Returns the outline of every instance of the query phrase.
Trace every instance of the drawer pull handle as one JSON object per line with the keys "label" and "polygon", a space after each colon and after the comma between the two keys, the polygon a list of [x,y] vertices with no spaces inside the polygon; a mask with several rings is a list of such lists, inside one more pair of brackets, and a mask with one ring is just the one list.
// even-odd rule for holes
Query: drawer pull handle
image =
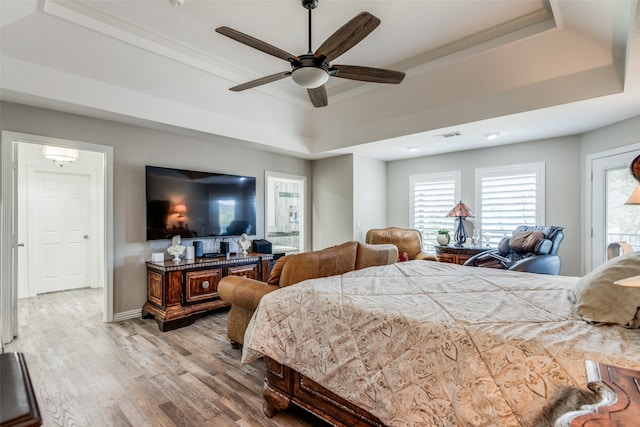
{"label": "drawer pull handle", "polygon": [[202,286],[203,289],[208,289],[210,285],[209,281],[204,281],[201,286]]}

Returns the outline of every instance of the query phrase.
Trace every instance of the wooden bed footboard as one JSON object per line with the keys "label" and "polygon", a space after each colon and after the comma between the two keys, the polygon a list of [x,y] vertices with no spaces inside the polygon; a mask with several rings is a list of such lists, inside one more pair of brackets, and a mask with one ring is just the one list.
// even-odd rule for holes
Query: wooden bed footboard
{"label": "wooden bed footboard", "polygon": [[344,427],[359,426],[385,426],[380,420],[361,408],[347,401],[307,378],[298,372],[267,357],[264,357],[266,371],[263,389],[263,396],[265,400],[263,407],[264,414],[270,417],[287,408],[293,403],[327,422],[332,425]]}

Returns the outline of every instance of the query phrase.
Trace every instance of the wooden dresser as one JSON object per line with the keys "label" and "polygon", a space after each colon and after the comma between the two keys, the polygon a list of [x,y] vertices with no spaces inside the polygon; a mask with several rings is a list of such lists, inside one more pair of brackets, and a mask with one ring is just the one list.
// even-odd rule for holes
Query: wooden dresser
{"label": "wooden dresser", "polygon": [[230,275],[242,276],[266,282],[270,272],[270,263],[273,258],[273,254],[250,253],[246,255],[233,254],[228,257],[206,258],[197,258],[193,260],[176,262],[169,260],[161,262],[146,262],[146,272],[147,300],[142,310],[143,318],[155,317],[161,331],[167,331],[189,325],[194,321],[197,316],[229,305],[219,297],[217,287],[221,278]]}
{"label": "wooden dresser", "polygon": [[579,410],[565,414],[556,421],[555,427],[623,427],[640,425],[640,371],[603,364],[586,360],[586,366],[588,387],[597,394],[600,399],[599,403],[592,405],[585,405]]}

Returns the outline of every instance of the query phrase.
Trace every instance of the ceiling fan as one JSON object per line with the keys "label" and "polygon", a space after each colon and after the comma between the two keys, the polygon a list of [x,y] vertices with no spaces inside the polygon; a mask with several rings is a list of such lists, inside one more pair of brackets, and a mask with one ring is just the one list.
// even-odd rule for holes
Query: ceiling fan
{"label": "ceiling fan", "polygon": [[295,83],[307,89],[312,104],[316,107],[323,107],[328,105],[327,93],[324,85],[331,76],[347,79],[378,83],[399,84],[405,76],[404,72],[371,67],[348,65],[329,65],[332,61],[353,47],[362,40],[380,24],[380,20],[368,12],[362,12],[350,20],[334,33],[313,53],[311,46],[311,12],[318,6],[318,0],[301,0],[304,8],[308,9],[309,31],[309,46],[307,54],[297,56],[248,35],[227,27],[218,27],[215,31],[248,46],[287,61],[291,64],[291,70],[256,79],[230,88],[231,91],[241,91],[283,79],[290,76]]}

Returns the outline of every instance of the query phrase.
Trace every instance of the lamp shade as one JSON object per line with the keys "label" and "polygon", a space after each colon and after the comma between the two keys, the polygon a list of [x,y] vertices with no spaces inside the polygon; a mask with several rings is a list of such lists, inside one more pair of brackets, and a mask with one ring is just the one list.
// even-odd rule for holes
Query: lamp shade
{"label": "lamp shade", "polygon": [[629,287],[640,288],[640,276],[636,276],[628,278],[619,280],[614,282],[614,284],[625,287]]}
{"label": "lamp shade", "polygon": [[173,212],[178,214],[178,217],[183,217],[187,210],[186,206],[183,204],[178,204],[174,206]]}
{"label": "lamp shade", "polygon": [[474,213],[461,201],[445,216],[450,217],[460,217],[464,218],[469,217],[475,217]]}
{"label": "lamp shade", "polygon": [[625,203],[625,205],[640,205],[640,184],[638,184],[632,193],[629,198]]}
{"label": "lamp shade", "polygon": [[323,68],[312,66],[307,66],[295,69],[292,72],[291,77],[295,83],[302,87],[310,89],[319,87],[325,84],[329,80],[329,75]]}
{"label": "lamp shade", "polygon": [[454,235],[454,239],[456,242],[455,246],[461,247],[465,243],[467,238],[467,234],[463,224],[464,218],[470,217],[474,217],[473,213],[461,200],[445,217],[458,217],[458,224]]}

